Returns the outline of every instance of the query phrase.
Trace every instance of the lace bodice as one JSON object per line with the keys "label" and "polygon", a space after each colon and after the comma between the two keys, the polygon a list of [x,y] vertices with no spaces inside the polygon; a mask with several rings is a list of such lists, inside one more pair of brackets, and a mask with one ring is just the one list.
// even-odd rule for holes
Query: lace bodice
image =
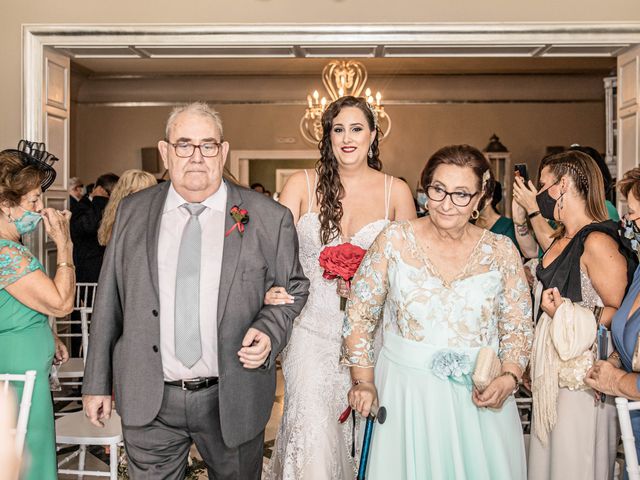
{"label": "lace bodice", "polygon": [[0,289],[4,289],[7,286],[13,283],[25,275],[34,271],[42,268],[39,261],[34,257],[26,247],[17,243],[8,240],[0,239]]}
{"label": "lace bodice", "polygon": [[343,365],[373,366],[374,338],[375,330],[382,318],[383,329],[406,339],[441,347],[464,348],[490,345],[496,347],[502,360],[519,364],[524,369],[527,365],[533,336],[530,293],[519,255],[511,241],[506,237],[486,231],[474,249],[463,272],[450,282],[444,281],[416,241],[411,222],[397,222],[387,227],[370,248],[354,281],[344,323],[342,361]]}
{"label": "lace bodice", "polygon": [[[339,340],[341,331],[342,315],[339,309],[339,298],[336,292],[336,280],[326,280],[322,275],[323,271],[319,264],[320,252],[325,248],[320,239],[320,221],[317,213],[310,212],[303,215],[299,220],[297,226],[299,241],[299,258],[305,274],[310,281],[309,297],[302,313],[295,321],[293,325],[301,325],[317,334]],[[351,243],[367,250],[380,232],[390,221],[382,219],[369,223],[362,228],[350,239]],[[339,322],[336,328],[328,328],[328,315],[339,315]],[[340,242],[337,238],[326,246],[335,246]]]}

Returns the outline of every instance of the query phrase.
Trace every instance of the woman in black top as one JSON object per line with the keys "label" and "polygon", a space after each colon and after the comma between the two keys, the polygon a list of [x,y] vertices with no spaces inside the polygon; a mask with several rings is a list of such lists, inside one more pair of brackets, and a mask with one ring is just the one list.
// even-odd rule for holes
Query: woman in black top
{"label": "woman in black top", "polygon": [[[570,151],[551,157],[541,172],[540,183],[541,187],[537,200],[542,216],[557,223],[559,227],[553,235],[553,242],[536,267],[536,293],[537,319],[543,312],[553,319],[557,309],[566,299],[585,308],[591,322],[586,326],[595,332],[597,322],[590,312],[596,307],[603,307],[598,321],[608,328],[614,314],[620,305],[635,270],[635,259],[623,246],[619,238],[617,225],[609,219],[605,205],[603,178],[594,160],[582,152]],[[558,363],[543,373],[534,350],[532,362],[532,381],[534,396],[534,425],[529,454],[529,480],[579,478],[583,480],[596,480],[613,478],[616,443],[615,408],[611,398],[599,405],[594,402],[595,394],[584,383],[584,375],[595,358],[595,348],[591,347],[569,362]],[[550,371],[557,371],[557,387],[553,395],[555,401],[544,404],[549,408],[536,407],[536,391],[540,392]],[[549,331],[537,324],[535,344],[555,348],[550,340]],[[536,415],[546,420],[536,423]]]}

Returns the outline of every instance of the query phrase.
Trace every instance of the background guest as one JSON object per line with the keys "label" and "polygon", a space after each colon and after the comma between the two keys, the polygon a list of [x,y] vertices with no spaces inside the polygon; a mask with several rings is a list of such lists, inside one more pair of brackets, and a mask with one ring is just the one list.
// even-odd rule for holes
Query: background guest
{"label": "background guest", "polygon": [[91,201],[79,203],[71,219],[71,233],[73,242],[75,246],[74,253],[74,261],[77,266],[77,282],[97,282],[100,274],[104,252],[104,247],[99,244],[97,235],[101,220],[112,190],[120,177],[112,173],[108,173],[99,177],[91,194]]}
{"label": "background guest", "polygon": [[250,187],[251,189],[256,191],[260,193],[264,193],[266,190],[264,186],[260,183],[252,183]]}
{"label": "background guest", "polygon": [[[607,361],[598,361],[588,373],[585,382],[595,390],[613,396],[619,396],[634,400],[640,400],[640,365],[634,365],[634,355],[638,346],[638,337],[640,333],[640,267],[635,272],[633,280],[621,305],[613,317],[611,329],[616,351],[612,353]],[[623,178],[618,184],[619,191],[628,203],[628,212],[625,219],[627,226],[626,236],[637,253],[640,247],[639,241],[640,237],[640,168],[635,168],[625,173]],[[638,456],[640,457],[640,410],[630,412]]]}
{"label": "background guest", "polygon": [[[604,188],[602,176],[594,160],[583,152],[569,151],[548,158],[540,176],[540,190],[537,201],[541,216],[559,224],[552,237],[554,241],[536,267],[536,305],[540,305],[537,316],[544,312],[552,319],[565,298],[591,311],[597,306],[604,308],[598,321],[608,327],[622,300],[637,263],[629,256],[625,256],[615,222],[609,220],[604,200]],[[529,455],[529,480],[552,480],[570,478],[593,480],[612,478],[617,445],[615,411],[612,397],[603,405],[594,405],[594,393],[584,383],[584,377],[593,360],[590,346],[569,364],[562,363],[554,357],[539,350],[538,346],[549,344],[549,328],[536,328],[531,370],[534,403],[532,432]]]}
{"label": "background guest", "polygon": [[[367,478],[372,480],[398,478],[409,480],[471,478],[478,480],[503,479],[522,480],[526,478],[525,451],[519,416],[513,394],[528,363],[532,334],[530,295],[519,254],[511,240],[470,224],[490,197],[489,163],[480,151],[466,144],[441,148],[430,158],[422,174],[422,184],[429,198],[429,216],[412,221],[392,223],[378,236],[365,257],[354,280],[344,325],[342,363],[350,367],[353,386],[348,395],[349,404],[365,417],[374,405],[384,405],[390,414],[387,422],[377,426],[373,439]],[[485,346],[492,348],[502,360],[502,372],[481,393],[472,388],[471,375],[479,348]],[[374,332],[382,327],[382,351],[374,362]]]}
{"label": "background guest", "polygon": [[[516,239],[525,258],[535,258],[541,256],[549,247],[553,241],[553,234],[557,226],[555,222],[544,219],[540,214],[536,200],[540,187],[537,190],[534,184],[530,179],[526,184],[523,178],[516,176],[514,180],[512,212],[515,226]],[[613,180],[608,168],[601,155],[592,147],[573,145],[568,151],[579,151],[588,155],[594,160],[603,178],[603,192],[608,218],[615,221],[619,221],[619,215],[615,207],[607,197],[613,198],[611,193],[613,186]],[[551,155],[542,159],[538,169],[538,180]]]}
{"label": "background guest", "polygon": [[[43,192],[55,180],[55,171],[44,159],[53,160],[41,144],[34,144],[29,148],[0,151],[0,373],[24,374],[28,370],[36,370],[37,374],[27,430],[26,447],[28,452],[27,471],[23,478],[30,480],[57,480],[57,469],[53,410],[48,377],[52,361],[65,362],[68,358],[66,347],[50,329],[48,315],[59,317],[69,314],[73,307],[75,280],[69,225],[70,212],[43,208]],[[39,261],[20,241],[21,235],[35,231],[41,219],[46,232],[56,245],[58,265],[53,280],[48,276]],[[22,392],[22,385],[17,385],[18,397]],[[21,141],[23,147],[30,145]]]}
{"label": "background guest", "polygon": [[510,238],[516,247],[520,251],[515,235],[514,223],[510,218],[501,215],[497,208],[497,206],[502,199],[502,187],[500,183],[494,180],[492,175],[489,185],[491,192],[491,202],[487,201],[481,211],[478,218],[475,223],[479,227],[484,228],[494,233],[504,235]]}
{"label": "background guest", "polygon": [[84,187],[82,182],[79,177],[71,177],[68,184],[69,186],[68,190],[69,194],[69,209],[73,214],[75,211],[76,205],[83,199],[84,195]]}
{"label": "background guest", "polygon": [[132,169],[124,172],[114,187],[104,212],[100,226],[98,230],[98,241],[101,246],[106,246],[109,241],[116,215],[117,209],[122,199],[129,195],[150,187],[158,183],[155,177],[151,174],[141,170]]}

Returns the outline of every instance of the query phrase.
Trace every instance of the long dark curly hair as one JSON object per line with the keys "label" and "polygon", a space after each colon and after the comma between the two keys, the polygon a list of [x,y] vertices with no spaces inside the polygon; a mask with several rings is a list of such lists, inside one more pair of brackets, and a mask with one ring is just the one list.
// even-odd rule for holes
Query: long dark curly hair
{"label": "long dark curly hair", "polygon": [[316,169],[318,176],[318,184],[316,190],[316,198],[320,208],[319,218],[321,226],[320,231],[321,241],[325,245],[341,235],[340,223],[343,215],[343,209],[341,200],[344,196],[344,188],[340,180],[338,162],[333,152],[331,141],[331,134],[334,120],[344,107],[356,107],[362,111],[367,121],[370,131],[377,131],[371,147],[372,156],[367,158],[367,163],[369,167],[379,171],[383,168],[379,156],[379,138],[381,134],[377,126],[372,109],[367,104],[366,99],[362,97],[344,96],[331,103],[325,111],[322,117],[323,136],[318,145],[321,155],[316,165]]}

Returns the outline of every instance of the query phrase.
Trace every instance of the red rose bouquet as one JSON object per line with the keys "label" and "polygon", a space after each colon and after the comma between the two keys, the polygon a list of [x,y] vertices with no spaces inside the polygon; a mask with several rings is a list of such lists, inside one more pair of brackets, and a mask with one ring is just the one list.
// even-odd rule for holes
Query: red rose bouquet
{"label": "red rose bouquet", "polygon": [[[321,253],[319,259],[319,264],[324,270],[323,277],[330,280],[340,278],[346,282],[348,290],[350,287],[350,283],[367,251],[350,243],[344,243],[337,246],[326,247]],[[346,296],[339,293],[341,298],[340,303],[340,309],[344,311],[348,294]]]}

